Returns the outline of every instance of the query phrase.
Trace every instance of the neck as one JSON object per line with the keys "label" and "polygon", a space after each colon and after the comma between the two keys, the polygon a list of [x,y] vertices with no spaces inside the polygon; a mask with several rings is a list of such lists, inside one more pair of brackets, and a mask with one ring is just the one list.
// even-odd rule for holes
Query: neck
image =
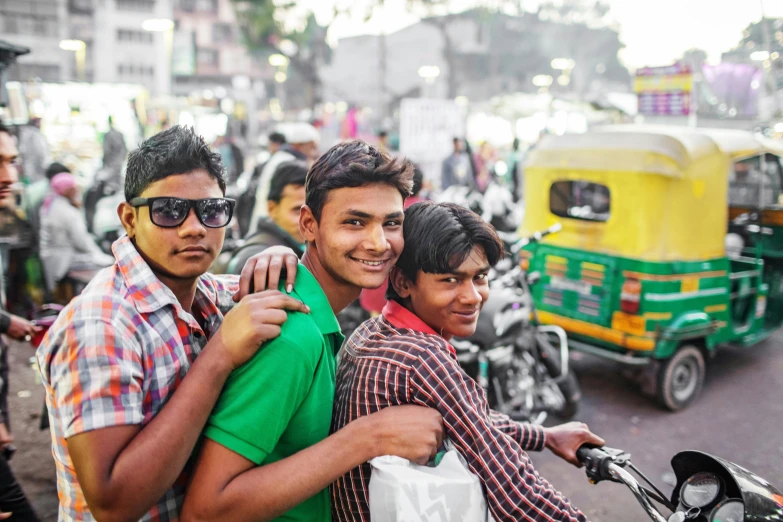
{"label": "neck", "polygon": [[177,299],[184,311],[191,313],[197,285],[197,279],[181,279],[163,274],[153,269],[153,271],[160,281],[171,290]]}
{"label": "neck", "polygon": [[407,298],[402,301],[402,306],[415,315],[423,322],[447,341],[449,341],[454,337],[451,334],[443,332],[442,328],[436,326],[428,323],[423,319],[421,314],[418,313],[412,303],[411,299]]}
{"label": "neck", "polygon": [[301,261],[304,266],[311,272],[318,282],[326,296],[334,313],[337,314],[352,302],[358,298],[362,288],[360,288],[337,279],[321,264],[315,245],[308,244],[306,251]]}

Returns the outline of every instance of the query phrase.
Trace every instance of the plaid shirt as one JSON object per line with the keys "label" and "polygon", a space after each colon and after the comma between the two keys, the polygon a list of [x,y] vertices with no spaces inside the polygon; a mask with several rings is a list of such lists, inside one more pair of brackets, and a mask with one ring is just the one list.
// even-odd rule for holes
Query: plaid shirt
{"label": "plaid shirt", "polygon": [[[184,311],[171,291],[159,281],[128,238],[124,236],[113,245],[116,264],[100,272],[81,294],[65,307],[36,353],[46,392],[46,401],[49,411],[60,504],[59,521],[93,521],[66,445],[66,439],[80,433],[112,426],[148,424],[177,389],[197,356],[222,323],[223,316],[232,306],[231,297],[238,287],[238,277],[206,274],[199,277],[192,315]],[[141,520],[146,521],[173,521],[178,519],[190,466],[186,466],[176,483]]]}
{"label": "plaid shirt", "polygon": [[[361,325],[344,345],[338,370],[332,430],[338,430],[356,418],[376,412],[388,406],[414,404],[435,408],[442,414],[447,436],[466,459],[471,471],[476,474],[484,485],[490,510],[496,521],[585,521],[584,516],[537,474],[525,451],[541,451],[546,444],[542,427],[514,422],[506,416],[489,409],[485,393],[460,367],[453,347],[411,312],[392,300],[385,307],[382,315]],[[372,467],[366,463],[337,480],[331,487],[333,518],[339,521],[369,521],[368,489]]]}

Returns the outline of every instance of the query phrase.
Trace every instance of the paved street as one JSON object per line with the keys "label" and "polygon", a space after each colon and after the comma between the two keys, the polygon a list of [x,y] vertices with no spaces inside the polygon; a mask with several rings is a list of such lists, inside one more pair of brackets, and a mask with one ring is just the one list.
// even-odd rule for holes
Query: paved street
{"label": "paved street", "polygon": [[[719,455],[749,468],[779,487],[783,487],[783,336],[779,335],[769,341],[750,350],[724,349],[708,365],[707,383],[699,401],[687,411],[676,414],[667,413],[636,393],[617,372],[615,365],[585,356],[574,361],[573,366],[580,376],[584,396],[578,418],[604,436],[610,445],[628,450],[633,454],[635,463],[651,478],[664,486],[663,475],[670,471],[669,460],[680,449],[699,449]],[[14,468],[45,521],[56,521],[56,493],[48,433],[36,430],[43,393],[26,361],[33,352],[19,343],[12,346],[12,415],[19,451],[13,462]],[[606,483],[590,486],[581,470],[571,467],[550,454],[532,455],[541,474],[567,495],[595,522],[621,522],[644,521],[645,517],[633,498],[620,484]]]}
{"label": "paved street", "polygon": [[[749,349],[726,348],[719,351],[715,359],[707,362],[707,379],[700,399],[688,410],[674,414],[662,410],[654,403],[638,394],[630,384],[618,374],[617,365],[585,355],[573,363],[583,389],[583,400],[578,418],[606,439],[608,446],[625,449],[632,454],[634,463],[668,495],[673,488],[663,481],[664,474],[671,473],[670,460],[677,451],[688,449],[701,450],[733,461],[757,473],[779,488],[783,488],[783,335],[779,334],[766,342]],[[550,454],[532,456],[542,476],[546,478],[583,510],[593,522],[624,522],[649,520],[625,486],[606,482],[591,487],[583,473]]]}

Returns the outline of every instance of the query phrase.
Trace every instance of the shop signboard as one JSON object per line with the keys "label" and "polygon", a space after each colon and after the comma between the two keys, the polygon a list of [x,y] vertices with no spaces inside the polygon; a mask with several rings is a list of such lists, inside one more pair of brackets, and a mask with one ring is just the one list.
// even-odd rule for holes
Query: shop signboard
{"label": "shop signboard", "polygon": [[691,112],[691,99],[693,83],[693,73],[686,64],[676,64],[671,66],[657,67],[648,67],[637,70],[634,83],[634,92],[638,94],[639,108],[639,113],[645,115],[655,115],[688,116]]}

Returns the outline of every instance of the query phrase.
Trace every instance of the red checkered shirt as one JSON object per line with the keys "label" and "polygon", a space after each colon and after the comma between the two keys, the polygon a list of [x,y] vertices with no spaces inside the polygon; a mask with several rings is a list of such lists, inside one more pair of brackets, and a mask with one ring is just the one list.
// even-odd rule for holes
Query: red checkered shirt
{"label": "red checkered shirt", "polygon": [[[148,424],[174,393],[209,338],[218,330],[224,315],[233,306],[232,297],[238,287],[238,276],[216,276],[205,274],[199,278],[192,313],[184,311],[171,290],[160,282],[128,238],[124,236],[112,245],[116,263],[100,272],[79,296],[66,307],[51,328],[37,352],[37,358],[46,392],[57,475],[60,521],[94,521],[77,478],[65,440],[80,433],[112,426]],[[177,481],[141,521],[177,521],[182,505],[189,467],[188,465]]]}
{"label": "red checkered shirt", "polygon": [[[355,419],[394,405],[415,404],[437,409],[443,416],[446,435],[465,458],[472,472],[478,476],[484,486],[492,516],[498,521],[584,521],[585,517],[535,471],[525,451],[541,451],[546,444],[542,427],[517,423],[504,415],[489,409],[485,393],[459,366],[453,347],[411,312],[392,300],[385,307],[382,315],[361,325],[347,341],[340,354],[332,427],[336,431]],[[338,521],[370,521],[368,490],[372,466],[366,463],[338,479],[331,487],[333,518]]]}

